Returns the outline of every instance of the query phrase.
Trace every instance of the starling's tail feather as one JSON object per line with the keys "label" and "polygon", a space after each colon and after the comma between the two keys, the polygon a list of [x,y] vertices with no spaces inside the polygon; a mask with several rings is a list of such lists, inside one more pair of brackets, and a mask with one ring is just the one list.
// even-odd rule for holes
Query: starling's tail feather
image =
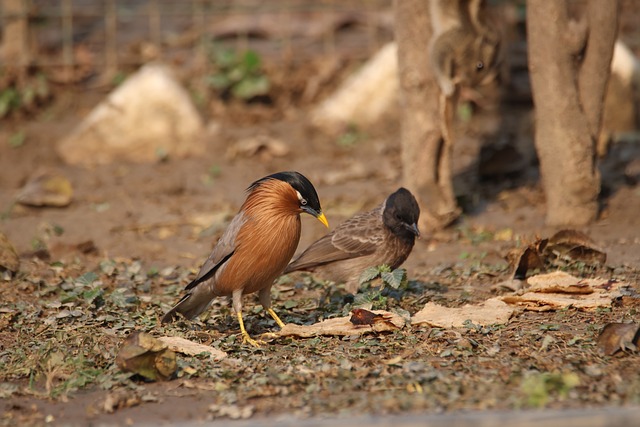
{"label": "starling's tail feather", "polygon": [[174,321],[178,317],[178,313],[184,314],[180,306],[190,298],[191,294],[186,294],[176,305],[163,316],[161,323],[170,323]]}
{"label": "starling's tail feather", "polygon": [[178,313],[185,317],[187,319],[192,319],[196,317],[204,311],[205,311],[212,301],[212,298],[208,299],[203,299],[202,296],[195,295],[194,293],[189,292],[170,310],[162,317],[161,323],[170,323],[178,318]]}

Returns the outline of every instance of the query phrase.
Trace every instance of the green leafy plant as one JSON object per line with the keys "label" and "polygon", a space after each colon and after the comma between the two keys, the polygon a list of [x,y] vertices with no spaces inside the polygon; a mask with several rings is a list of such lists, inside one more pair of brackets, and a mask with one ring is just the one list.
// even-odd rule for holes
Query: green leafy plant
{"label": "green leafy plant", "polygon": [[0,81],[0,86],[4,86],[0,91],[0,118],[6,117],[15,112],[20,111],[29,111],[50,97],[50,90],[46,77],[40,73],[27,79],[23,83],[19,83],[17,79],[6,77],[4,82]]}
{"label": "green leafy plant", "polygon": [[20,95],[18,91],[13,87],[8,87],[0,92],[0,118],[7,116],[10,112],[20,107]]}
{"label": "green leafy plant", "polygon": [[366,283],[369,283],[378,278],[381,279],[384,286],[389,286],[397,290],[401,285],[405,285],[407,282],[406,270],[402,268],[398,268],[392,271],[388,265],[380,265],[382,266],[370,267],[363,271],[359,279],[359,283],[362,285]]}
{"label": "green leafy plant", "polygon": [[407,283],[406,270],[401,268],[393,270],[388,265],[383,265],[368,268],[364,270],[359,279],[360,286],[362,291],[355,296],[353,304],[347,304],[342,311],[348,313],[352,307],[365,307],[373,309],[387,309],[388,301],[388,292],[384,289],[389,288],[396,290],[402,286],[406,287]]}
{"label": "green leafy plant", "polygon": [[270,89],[270,82],[268,78],[261,69],[261,58],[255,51],[251,50],[240,52],[231,49],[213,48],[211,55],[211,60],[218,71],[208,77],[207,82],[210,86],[221,92],[223,97],[229,96],[246,101],[258,96],[267,95]]}

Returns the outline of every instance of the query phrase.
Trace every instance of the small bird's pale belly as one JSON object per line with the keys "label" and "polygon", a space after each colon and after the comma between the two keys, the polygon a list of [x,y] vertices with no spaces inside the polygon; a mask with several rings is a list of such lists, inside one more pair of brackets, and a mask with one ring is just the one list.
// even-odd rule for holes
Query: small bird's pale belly
{"label": "small bird's pale belly", "polygon": [[330,280],[337,283],[358,284],[360,276],[364,270],[370,267],[376,267],[383,264],[389,265],[393,270],[401,265],[407,258],[407,254],[398,250],[393,245],[388,245],[388,247],[384,248],[373,254],[367,256],[339,261],[326,265],[319,266],[311,270],[326,280]]}

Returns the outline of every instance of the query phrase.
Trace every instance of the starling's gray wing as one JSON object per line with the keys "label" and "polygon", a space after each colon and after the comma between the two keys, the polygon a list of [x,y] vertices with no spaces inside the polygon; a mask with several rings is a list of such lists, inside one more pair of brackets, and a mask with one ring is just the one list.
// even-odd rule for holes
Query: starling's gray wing
{"label": "starling's gray wing", "polygon": [[235,216],[219,240],[209,256],[201,268],[195,279],[187,285],[186,290],[191,289],[214,276],[217,271],[233,256],[236,248],[236,240],[238,233],[242,226],[246,221],[245,215],[241,212]]}
{"label": "starling's gray wing", "polygon": [[207,308],[215,296],[215,281],[209,282],[210,279],[215,279],[216,273],[222,270],[228,261],[234,255],[236,247],[236,240],[238,233],[242,226],[246,222],[246,218],[243,213],[239,213],[233,219],[221,237],[208,258],[202,266],[196,278],[186,286],[187,293],[171,310],[166,313],[162,320],[162,323],[170,322],[176,318],[177,313],[181,313],[184,317],[191,319],[197,316]]}
{"label": "starling's gray wing", "polygon": [[332,262],[360,257],[374,253],[384,240],[384,232],[382,220],[382,205],[373,210],[355,215],[340,225],[332,232],[312,244],[295,260],[285,269],[285,273],[300,270],[304,270]]}

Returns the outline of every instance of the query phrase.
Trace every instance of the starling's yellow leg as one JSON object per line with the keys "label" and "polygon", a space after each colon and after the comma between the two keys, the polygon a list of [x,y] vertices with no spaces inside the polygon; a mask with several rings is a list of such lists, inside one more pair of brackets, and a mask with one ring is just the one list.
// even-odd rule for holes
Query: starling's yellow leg
{"label": "starling's yellow leg", "polygon": [[264,288],[259,291],[258,295],[260,302],[265,310],[268,312],[278,325],[281,329],[285,326],[284,322],[280,319],[271,307],[271,297],[270,293],[271,287],[267,288]]}
{"label": "starling's yellow leg", "polygon": [[237,311],[237,315],[240,326],[241,332],[243,339],[243,341],[248,343],[256,347],[260,347],[259,343],[250,337],[248,333],[245,328],[243,320],[241,311]]}
{"label": "starling's yellow leg", "polygon": [[285,325],[272,308],[268,308],[267,311],[272,317],[276,322],[280,328],[284,328]]}

